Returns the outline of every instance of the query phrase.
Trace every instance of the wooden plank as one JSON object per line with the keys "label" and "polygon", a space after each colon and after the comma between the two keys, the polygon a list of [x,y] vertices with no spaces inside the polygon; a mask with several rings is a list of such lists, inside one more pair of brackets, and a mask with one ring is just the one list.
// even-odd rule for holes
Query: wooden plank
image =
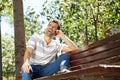
{"label": "wooden plank", "polygon": [[120,40],[120,33],[116,34],[112,36],[110,36],[104,39],[100,40],[88,45],[89,46],[85,46],[80,48],[76,51],[75,49],[75,51],[71,51],[72,56],[73,55],[78,53],[79,52],[80,53],[88,50],[102,45],[113,42],[113,41],[117,41]]}
{"label": "wooden plank", "polygon": [[105,59],[97,61],[95,61],[90,63],[82,64],[81,68],[82,67],[85,67],[94,65],[101,64],[109,64],[114,65],[112,64],[120,65],[120,56],[116,56],[115,58],[109,58],[105,60]]}
{"label": "wooden plank", "polygon": [[113,49],[120,46],[120,41],[116,41],[118,42],[114,42],[110,44],[106,44],[102,46],[100,46],[96,48],[92,49],[88,51],[82,52],[78,52],[77,54],[73,55],[71,55],[71,59],[72,61],[75,60],[85,57],[92,55],[97,54],[101,52],[102,52]]}
{"label": "wooden plank", "polygon": [[106,52],[102,52],[101,54],[97,54],[92,56],[89,56],[84,58],[76,59],[78,60],[71,61],[71,65],[74,66],[82,64],[89,63],[103,59],[109,58],[115,56],[120,55],[120,47],[116,49],[112,49]]}
{"label": "wooden plank", "polygon": [[66,80],[73,77],[74,79],[74,77],[83,76],[104,76],[102,75],[106,76],[111,77],[109,76],[120,77],[120,66],[112,65],[94,65],[96,66],[87,67],[89,68],[84,68],[79,70],[73,71],[69,73],[64,74],[56,75],[45,77],[34,79],[37,80],[55,80],[66,79]]}
{"label": "wooden plank", "polygon": [[105,64],[111,64],[112,65],[113,64],[120,65],[120,56],[117,56],[109,58],[96,61],[88,63],[78,65],[69,67],[72,69],[70,70],[75,70],[80,69],[84,67],[92,66],[92,65]]}

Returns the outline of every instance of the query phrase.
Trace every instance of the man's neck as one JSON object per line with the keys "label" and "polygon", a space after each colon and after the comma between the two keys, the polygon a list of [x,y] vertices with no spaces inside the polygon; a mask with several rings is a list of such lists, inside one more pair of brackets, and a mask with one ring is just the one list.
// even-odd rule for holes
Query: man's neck
{"label": "man's neck", "polygon": [[47,44],[47,45],[52,41],[53,37],[47,36],[45,33],[44,38],[44,39]]}

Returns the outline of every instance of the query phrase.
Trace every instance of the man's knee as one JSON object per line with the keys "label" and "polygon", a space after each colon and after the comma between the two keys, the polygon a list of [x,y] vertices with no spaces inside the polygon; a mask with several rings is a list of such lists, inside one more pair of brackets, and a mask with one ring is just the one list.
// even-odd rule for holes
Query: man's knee
{"label": "man's knee", "polygon": [[70,55],[67,53],[65,53],[60,56],[60,57],[68,59],[70,58]]}

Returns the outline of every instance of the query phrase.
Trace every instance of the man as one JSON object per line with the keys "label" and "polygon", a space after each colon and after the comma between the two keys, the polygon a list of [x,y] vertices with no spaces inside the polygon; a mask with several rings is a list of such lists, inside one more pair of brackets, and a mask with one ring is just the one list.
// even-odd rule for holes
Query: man
{"label": "man", "polygon": [[[60,29],[60,23],[56,20],[51,20],[47,26],[45,34],[43,34],[39,35],[35,34],[32,36],[31,37],[27,43],[26,49],[24,57],[24,62],[22,66],[22,80],[29,80],[34,79],[40,77],[53,75],[55,73],[59,71],[62,72],[66,72],[64,71],[68,72],[69,70],[67,69],[69,66],[70,65],[69,60],[69,56],[67,52],[78,49],[78,48],[73,41],[72,41],[65,35],[63,33]],[[54,36],[55,38],[56,36],[62,39],[67,44],[61,44],[54,40]],[[58,53],[60,55],[58,59],[56,61],[55,58]],[[62,53],[60,56],[61,51]]]}

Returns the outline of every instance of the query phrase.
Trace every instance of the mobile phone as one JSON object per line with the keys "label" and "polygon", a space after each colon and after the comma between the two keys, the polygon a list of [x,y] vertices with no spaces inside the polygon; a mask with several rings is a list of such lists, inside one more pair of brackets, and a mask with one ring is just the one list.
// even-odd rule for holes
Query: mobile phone
{"label": "mobile phone", "polygon": [[55,37],[57,34],[57,30],[60,30],[60,26],[55,32]]}
{"label": "mobile phone", "polygon": [[57,34],[57,29],[55,32],[55,37]]}

